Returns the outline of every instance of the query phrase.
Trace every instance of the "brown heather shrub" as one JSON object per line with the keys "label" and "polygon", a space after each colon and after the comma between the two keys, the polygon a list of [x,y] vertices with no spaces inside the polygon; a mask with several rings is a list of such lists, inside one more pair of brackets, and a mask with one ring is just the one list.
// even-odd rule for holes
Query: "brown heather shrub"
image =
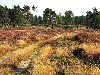
{"label": "brown heather shrub", "polygon": [[72,38],[78,34],[74,32],[69,32],[71,33],[66,34],[67,39],[68,38]]}

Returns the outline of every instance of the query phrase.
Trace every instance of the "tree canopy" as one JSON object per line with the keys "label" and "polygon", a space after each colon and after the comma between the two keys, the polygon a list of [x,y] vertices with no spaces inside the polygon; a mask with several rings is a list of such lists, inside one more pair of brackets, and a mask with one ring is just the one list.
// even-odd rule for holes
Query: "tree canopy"
{"label": "tree canopy", "polygon": [[73,11],[69,10],[65,11],[64,15],[63,16],[60,12],[58,15],[55,11],[50,8],[46,8],[43,12],[43,16],[44,17],[35,15],[31,12],[30,11],[30,10],[34,10],[32,11],[35,12],[37,8],[37,7],[34,6],[34,5],[31,7],[27,5],[25,5],[21,8],[19,5],[15,5],[11,8],[9,8],[6,6],[4,6],[0,5],[0,25],[3,27],[7,27],[11,25],[11,26],[15,27],[22,26],[24,24],[39,25],[47,25],[45,26],[51,25],[52,30],[55,27],[53,26],[60,25],[77,25],[77,29],[78,27],[78,25],[83,25],[87,27],[87,28],[91,28],[95,29],[96,28],[100,28],[100,11],[97,10],[96,7],[92,9],[94,11],[88,11],[86,12],[86,16],[82,15],[83,16],[74,16],[74,15]]}

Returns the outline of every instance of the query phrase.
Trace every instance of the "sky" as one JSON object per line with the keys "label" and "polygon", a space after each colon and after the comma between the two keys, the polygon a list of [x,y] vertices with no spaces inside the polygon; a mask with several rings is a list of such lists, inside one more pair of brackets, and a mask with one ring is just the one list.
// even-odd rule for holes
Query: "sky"
{"label": "sky", "polygon": [[74,15],[77,16],[86,15],[86,11],[90,10],[91,11],[93,10],[91,9],[95,7],[99,10],[97,11],[100,11],[100,0],[0,0],[0,5],[7,6],[10,8],[12,8],[14,4],[15,5],[20,5],[22,7],[25,5],[23,4],[30,6],[31,8],[34,4],[37,8],[36,11],[38,12],[32,12],[32,11],[31,9],[32,14],[38,15],[39,17],[39,15],[42,16],[43,12],[45,9],[45,8],[49,8],[56,12],[57,14],[62,13],[60,14],[64,15],[64,13],[66,10],[70,10],[73,11]]}

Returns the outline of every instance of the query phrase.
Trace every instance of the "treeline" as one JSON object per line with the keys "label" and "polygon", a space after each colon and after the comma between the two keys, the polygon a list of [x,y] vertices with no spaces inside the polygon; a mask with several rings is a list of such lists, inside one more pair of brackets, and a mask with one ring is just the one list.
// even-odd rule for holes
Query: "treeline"
{"label": "treeline", "polygon": [[44,25],[46,26],[51,25],[52,29],[53,29],[54,26],[59,25],[65,25],[67,27],[68,25],[72,25],[74,26],[76,25],[78,29],[79,24],[80,25],[84,25],[88,28],[94,28],[92,29],[99,28],[100,28],[100,11],[99,11],[95,8],[93,8],[93,11],[87,11],[86,14],[87,12],[86,16],[82,15],[83,16],[74,16],[74,14],[71,10],[65,11],[64,15],[63,15],[60,13],[58,14],[53,10],[49,8],[46,8],[43,12],[43,18],[42,16],[38,16],[31,13],[30,11],[31,9],[35,12],[37,7],[34,6],[34,5],[31,7],[27,6],[29,5],[25,5],[21,8],[18,4],[17,6],[15,5],[14,4],[13,8],[9,8],[6,6],[4,6],[0,5],[0,24],[4,29],[4,27],[8,27],[11,26],[15,28],[16,27],[17,27],[30,24],[30,25],[34,26],[32,25]]}
{"label": "treeline", "polygon": [[[1,23],[3,27],[8,27],[6,26],[12,25],[13,27],[17,27],[23,24],[30,24],[32,22],[33,18],[34,18],[32,13],[30,11],[30,7],[28,5],[24,5],[22,9],[19,5],[17,6],[14,5],[13,8],[9,8],[6,6],[1,6],[0,4],[0,23]],[[33,4],[32,10],[35,11],[36,7],[35,8]]]}

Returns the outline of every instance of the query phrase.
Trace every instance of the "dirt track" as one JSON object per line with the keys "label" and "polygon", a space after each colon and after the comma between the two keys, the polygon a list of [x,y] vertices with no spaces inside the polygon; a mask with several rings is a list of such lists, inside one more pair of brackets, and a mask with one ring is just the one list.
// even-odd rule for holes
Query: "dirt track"
{"label": "dirt track", "polygon": [[24,48],[25,49],[21,49],[16,51],[11,52],[8,54],[7,54],[0,59],[0,65],[7,64],[5,65],[9,64],[7,65],[14,64],[16,62],[21,62],[19,61],[26,60],[28,58],[30,58],[34,51],[38,49],[41,45],[45,43],[56,39],[62,37],[62,35],[60,36],[55,36],[47,40],[40,41],[34,44],[34,43],[30,45],[29,46]]}

